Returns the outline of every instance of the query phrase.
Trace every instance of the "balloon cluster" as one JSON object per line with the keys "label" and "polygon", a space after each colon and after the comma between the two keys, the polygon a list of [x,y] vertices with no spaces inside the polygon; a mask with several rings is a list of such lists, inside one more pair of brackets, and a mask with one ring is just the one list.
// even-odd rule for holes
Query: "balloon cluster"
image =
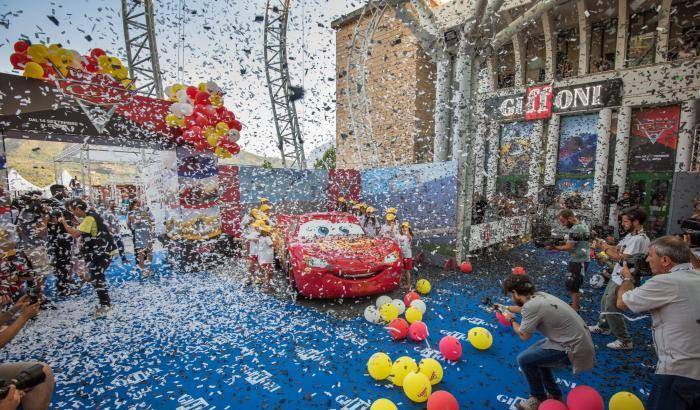
{"label": "balloon cluster", "polygon": [[67,49],[58,44],[51,44],[47,46],[41,43],[31,44],[27,41],[19,40],[14,45],[14,52],[10,57],[10,61],[14,69],[23,70],[24,77],[38,79],[45,79],[59,72],[64,77],[68,75],[69,68],[94,73],[109,75],[126,87],[133,88],[133,81],[128,78],[128,69],[124,66],[119,58],[109,55],[103,50],[99,48],[92,49],[89,54],[84,56],[75,50]]}
{"label": "balloon cluster", "polygon": [[237,143],[239,139],[242,126],[231,111],[224,107],[221,89],[215,82],[210,81],[196,86],[186,86],[182,84],[175,84],[165,88],[164,92],[168,99],[173,102],[165,119],[168,126],[176,127],[182,130],[182,139],[193,146],[200,152],[211,148],[220,157],[227,158],[238,153],[241,149]]}

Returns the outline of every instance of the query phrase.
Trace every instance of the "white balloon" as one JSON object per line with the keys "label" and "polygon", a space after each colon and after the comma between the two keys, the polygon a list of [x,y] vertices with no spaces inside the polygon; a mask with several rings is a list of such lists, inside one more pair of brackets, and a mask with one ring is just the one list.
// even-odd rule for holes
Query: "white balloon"
{"label": "white balloon", "polygon": [[173,91],[173,87],[172,86],[168,86],[163,90],[164,92],[164,93],[167,97],[171,98],[175,95]]}
{"label": "white balloon", "polygon": [[370,305],[365,308],[364,313],[364,317],[368,322],[376,324],[381,322],[381,318],[379,312],[375,306]]}
{"label": "white balloon", "polygon": [[211,80],[207,82],[205,87],[208,93],[213,94],[219,91],[220,91],[220,87],[213,81]]}
{"label": "white balloon", "polygon": [[193,111],[193,107],[191,104],[187,103],[180,103],[180,104],[182,108],[182,114],[180,115],[188,116],[192,115]]}
{"label": "white balloon", "polygon": [[388,296],[385,295],[379,296],[376,301],[375,306],[379,309],[382,305],[387,304],[392,302],[392,298]]}
{"label": "white balloon", "polygon": [[419,299],[415,299],[417,300],[412,301],[410,305],[410,306],[415,308],[421,312],[423,314],[425,314],[427,307],[424,301]]}
{"label": "white balloon", "polygon": [[182,115],[180,114],[179,113],[179,103],[172,103],[169,108],[169,112],[176,115]]}
{"label": "white balloon", "polygon": [[235,129],[231,129],[228,133],[229,137],[229,140],[236,142],[240,139],[240,133],[239,131]]}
{"label": "white balloon", "polygon": [[397,308],[399,316],[405,312],[406,307],[404,303],[404,302],[399,299],[393,299],[391,303]]}
{"label": "white balloon", "polygon": [[185,89],[179,89],[175,95],[176,96],[178,101],[182,103],[189,103],[189,97],[188,97]]}

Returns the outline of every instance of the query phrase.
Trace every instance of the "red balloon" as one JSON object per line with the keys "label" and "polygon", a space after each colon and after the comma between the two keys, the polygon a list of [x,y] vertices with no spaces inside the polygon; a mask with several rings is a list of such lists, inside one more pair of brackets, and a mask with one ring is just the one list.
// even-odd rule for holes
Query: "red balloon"
{"label": "red balloon", "polygon": [[105,51],[100,48],[93,48],[90,53],[90,56],[96,59],[101,56],[104,55],[106,55]]}
{"label": "red balloon", "polygon": [[503,314],[497,311],[495,311],[495,315],[499,323],[503,325],[504,326],[509,327],[512,325],[510,321],[508,319],[507,320]]}
{"label": "red balloon", "polygon": [[210,120],[207,116],[200,112],[193,115],[194,116],[194,120],[197,125],[201,127],[205,127],[210,125]]}
{"label": "red balloon", "polygon": [[215,107],[211,105],[207,105],[202,108],[202,113],[204,114],[211,119],[214,119],[218,117],[218,115],[217,111]]}
{"label": "red balloon", "polygon": [[426,325],[421,321],[414,321],[410,326],[408,330],[408,334],[411,340],[419,342],[425,340],[428,335],[428,330]]}
{"label": "red balloon", "polygon": [[461,344],[458,339],[452,336],[446,336],[441,339],[439,345],[439,349],[443,356],[448,360],[456,361],[460,359],[462,354],[462,348]]}
{"label": "red balloon", "polygon": [[56,73],[52,66],[46,63],[43,63],[39,65],[41,65],[44,71],[44,78],[48,77],[50,75],[55,75]]}
{"label": "red balloon", "polygon": [[191,116],[186,116],[184,119],[184,128],[186,129],[190,129],[194,126],[196,126],[195,118],[194,115],[189,115]]}
{"label": "red balloon", "polygon": [[199,91],[195,96],[195,100],[196,104],[210,105],[211,103],[209,97],[210,97],[209,93],[208,93],[204,91]]}
{"label": "red balloon", "polygon": [[25,41],[18,41],[14,43],[14,50],[18,53],[26,53],[29,46],[29,45],[30,44]]}
{"label": "red balloon", "polygon": [[231,124],[229,124],[229,127],[235,129],[240,132],[242,129],[242,124],[237,120],[233,120]]}
{"label": "red balloon", "polygon": [[472,266],[470,262],[466,261],[463,261],[460,266],[460,270],[464,273],[471,273],[472,271]]}
{"label": "red balloon", "polygon": [[85,65],[85,70],[91,73],[95,73],[99,72],[100,69],[98,65],[94,64],[87,64],[89,65]]}
{"label": "red balloon", "polygon": [[394,340],[400,340],[405,338],[409,330],[409,326],[407,321],[402,318],[396,318],[389,323],[388,328],[390,334]]}
{"label": "red balloon", "polygon": [[410,307],[412,302],[415,300],[421,299],[419,294],[415,291],[411,291],[405,295],[403,300],[406,307]]}
{"label": "red balloon", "polygon": [[596,390],[591,387],[583,385],[579,385],[570,391],[566,399],[566,404],[569,410],[604,410],[604,402],[602,397]]}
{"label": "red balloon", "polygon": [[456,398],[450,393],[446,391],[434,391],[429,397],[427,403],[427,410],[459,410],[459,404]]}
{"label": "red balloon", "polygon": [[200,137],[200,136],[203,137],[203,129],[199,126],[196,125],[190,128],[190,129],[193,133],[195,136],[195,138]]}
{"label": "red balloon", "polygon": [[524,267],[520,266],[515,266],[517,267],[512,268],[512,274],[517,275],[525,275],[526,273],[526,271]]}
{"label": "red balloon", "polygon": [[193,100],[194,100],[198,92],[198,88],[194,86],[188,86],[186,89],[186,93],[189,98]]}
{"label": "red balloon", "polygon": [[233,145],[226,149],[231,155],[235,155],[239,153],[240,151],[240,147],[238,144],[234,143],[233,144]]}
{"label": "red balloon", "polygon": [[538,410],[568,410],[567,406],[563,403],[560,401],[553,399],[548,399],[542,402],[541,402],[538,408]]}
{"label": "red balloon", "polygon": [[10,57],[10,61],[14,69],[23,69],[25,64],[29,61],[29,58],[26,53],[22,53],[18,52],[17,53],[13,53]]}
{"label": "red balloon", "polygon": [[187,129],[183,132],[182,137],[182,138],[185,142],[189,143],[193,142],[194,139],[193,134],[194,134],[192,130],[191,129]]}

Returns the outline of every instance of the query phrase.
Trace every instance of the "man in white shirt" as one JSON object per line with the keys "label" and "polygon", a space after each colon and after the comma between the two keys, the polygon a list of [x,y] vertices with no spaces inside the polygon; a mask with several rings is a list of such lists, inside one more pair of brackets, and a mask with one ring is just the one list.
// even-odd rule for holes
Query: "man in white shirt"
{"label": "man in white shirt", "polygon": [[649,239],[643,231],[643,226],[647,217],[643,210],[637,209],[629,209],[622,216],[622,228],[629,233],[615,246],[603,243],[601,247],[610,259],[619,262],[615,266],[610,280],[601,299],[601,310],[597,325],[589,326],[589,330],[593,333],[606,334],[612,334],[617,340],[607,344],[608,348],[615,350],[631,350],[633,346],[622,312],[616,305],[618,289],[624,280],[620,272],[622,268],[621,262],[633,255],[647,252],[650,243]]}
{"label": "man in white shirt", "polygon": [[665,236],[655,240],[650,246],[647,260],[654,276],[635,290],[633,277],[626,265],[621,271],[624,278],[617,297],[617,306],[621,309],[626,308],[636,313],[648,311],[652,312],[652,328],[654,344],[658,359],[656,373],[653,378],[653,386],[646,405],[647,410],[671,409],[678,410],[700,409],[700,270],[692,269],[690,248],[684,241],[674,236]]}

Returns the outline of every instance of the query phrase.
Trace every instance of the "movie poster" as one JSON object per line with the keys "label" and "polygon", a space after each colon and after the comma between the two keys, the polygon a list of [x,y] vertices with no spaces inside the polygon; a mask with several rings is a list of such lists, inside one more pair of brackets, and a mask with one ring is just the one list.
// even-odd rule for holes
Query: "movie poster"
{"label": "movie poster", "polygon": [[587,114],[589,115],[569,116],[565,116],[561,118],[560,127],[559,154],[557,168],[558,175],[564,173],[569,174],[588,175],[594,173],[597,134],[598,114]]}
{"label": "movie poster", "polygon": [[532,148],[531,145],[531,137],[534,127],[534,122],[513,122],[503,124],[501,129],[500,142],[500,150],[498,172],[498,176],[523,175],[527,175],[529,171],[530,161]]}
{"label": "movie poster", "polygon": [[646,171],[665,172],[674,171],[680,114],[680,106],[675,106],[660,107],[635,110],[631,124],[628,172]]}

